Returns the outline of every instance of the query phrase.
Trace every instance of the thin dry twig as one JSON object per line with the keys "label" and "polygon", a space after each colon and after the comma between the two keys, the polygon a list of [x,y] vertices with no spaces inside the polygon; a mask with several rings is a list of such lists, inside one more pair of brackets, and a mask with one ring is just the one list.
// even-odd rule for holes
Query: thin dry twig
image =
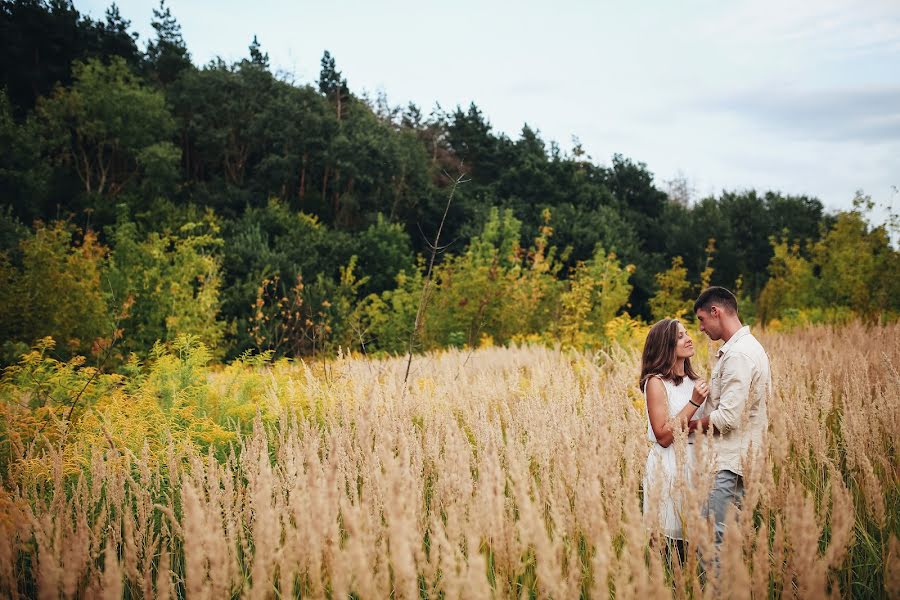
{"label": "thin dry twig", "polygon": [[[414,324],[409,337],[407,361],[403,383],[404,390],[408,382],[414,348],[415,340],[420,328],[431,289],[433,268],[436,256],[440,247],[439,243],[441,234],[454,196],[457,189],[460,185],[468,182],[464,174],[461,174],[453,181],[443,215],[436,233],[434,242],[428,245],[431,251],[428,267],[423,285],[423,290],[418,307]],[[445,171],[445,176],[450,177]]]}

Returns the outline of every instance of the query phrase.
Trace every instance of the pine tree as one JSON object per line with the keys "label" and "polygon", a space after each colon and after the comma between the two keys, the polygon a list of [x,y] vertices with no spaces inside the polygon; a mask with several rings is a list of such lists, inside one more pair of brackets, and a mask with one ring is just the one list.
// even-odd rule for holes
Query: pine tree
{"label": "pine tree", "polygon": [[157,80],[165,86],[174,81],[182,70],[191,66],[190,57],[181,33],[181,27],[165,4],[165,0],[160,0],[159,8],[153,10],[154,19],[151,24],[156,33],[156,38],[147,45],[147,59]]}
{"label": "pine tree", "polygon": [[338,120],[340,121],[345,111],[346,103],[350,95],[346,78],[342,78],[342,73],[336,69],[336,63],[330,52],[326,50],[323,55],[321,62],[321,69],[318,84],[320,92],[326,96],[335,107]]}
{"label": "pine tree", "polygon": [[263,53],[259,42],[256,35],[254,35],[252,43],[249,47],[251,63],[264,69],[269,69],[269,58],[268,53]]}

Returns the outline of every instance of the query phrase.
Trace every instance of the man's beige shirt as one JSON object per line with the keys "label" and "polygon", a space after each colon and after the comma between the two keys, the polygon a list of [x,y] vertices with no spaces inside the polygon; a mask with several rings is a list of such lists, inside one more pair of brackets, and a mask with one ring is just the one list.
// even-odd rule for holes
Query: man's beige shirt
{"label": "man's beige shirt", "polygon": [[710,391],[704,410],[711,423],[721,433],[712,435],[712,448],[716,456],[716,471],[728,470],[743,476],[743,462],[752,453],[759,452],[763,447],[768,426],[767,411],[767,398],[771,390],[771,376],[768,356],[759,342],[750,332],[749,327],[743,326],[717,352],[717,362],[711,374]]}

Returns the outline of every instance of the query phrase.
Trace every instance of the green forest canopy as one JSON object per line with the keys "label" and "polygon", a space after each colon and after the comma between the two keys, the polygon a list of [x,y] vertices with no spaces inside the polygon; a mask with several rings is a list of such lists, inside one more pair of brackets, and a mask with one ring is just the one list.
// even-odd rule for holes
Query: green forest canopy
{"label": "green forest canopy", "polygon": [[247,57],[230,65],[219,59],[195,66],[177,22],[163,2],[153,15],[154,38],[141,45],[114,4],[98,22],[61,0],[0,0],[0,225],[2,361],[9,362],[41,337],[53,336],[60,354],[99,353],[115,339],[120,357],[146,355],[156,343],[184,333],[199,337],[223,359],[252,349],[297,355],[340,346],[399,352],[404,347],[421,294],[424,256],[443,214],[451,181],[463,173],[468,181],[457,189],[443,228],[435,294],[422,338],[424,347],[476,343],[486,334],[499,343],[531,337],[591,344],[609,340],[608,320],[623,313],[645,320],[680,312],[703,281],[739,289],[745,313],[764,319],[894,318],[900,306],[898,257],[885,226],[872,227],[866,219],[867,199],[861,194],[850,211],[828,215],[817,198],[731,190],[690,203],[661,191],[646,164],[615,154],[608,165],[595,164],[577,147],[567,154],[526,124],[516,139],[495,131],[475,103],[450,110],[400,107],[353,93],[329,52],[324,52],[318,82],[297,85],[273,75],[267,55],[254,36]]}

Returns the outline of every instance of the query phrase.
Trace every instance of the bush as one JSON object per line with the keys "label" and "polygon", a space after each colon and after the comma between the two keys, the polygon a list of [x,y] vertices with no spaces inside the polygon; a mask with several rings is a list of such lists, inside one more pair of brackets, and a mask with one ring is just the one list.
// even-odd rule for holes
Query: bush
{"label": "bush", "polygon": [[[107,263],[107,248],[99,243],[93,231],[82,232],[67,222],[57,221],[48,225],[38,222],[34,233],[20,241],[21,268],[14,267],[6,254],[0,254],[0,277],[3,289],[0,295],[3,305],[0,318],[6,349],[15,351],[47,336],[58,340],[54,350],[60,358],[96,354],[104,339],[108,341],[114,336],[113,323],[107,301],[108,290],[104,290],[104,274]],[[15,357],[5,356],[7,363]]]}

